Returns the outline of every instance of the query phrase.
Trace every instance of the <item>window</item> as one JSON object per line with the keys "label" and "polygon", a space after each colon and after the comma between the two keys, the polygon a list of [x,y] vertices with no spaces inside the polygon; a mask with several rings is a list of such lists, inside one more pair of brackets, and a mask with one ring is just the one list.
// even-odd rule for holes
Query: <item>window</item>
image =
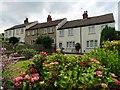
{"label": "window", "polygon": [[16,35],[19,35],[19,30],[17,28],[16,33]]}
{"label": "window", "polygon": [[24,32],[24,29],[21,29],[21,34],[25,33]]}
{"label": "window", "polygon": [[94,47],[98,46],[97,40],[91,40],[87,41],[87,47]]}
{"label": "window", "polygon": [[27,33],[27,36],[31,35],[30,34],[29,30]]}
{"label": "window", "polygon": [[31,45],[35,44],[36,40],[31,40]]}
{"label": "window", "polygon": [[68,36],[73,36],[73,29],[69,29],[68,32]]}
{"label": "window", "polygon": [[89,29],[89,34],[94,33],[95,33],[95,27],[93,26],[87,27],[89,28],[88,31]]}
{"label": "window", "polygon": [[62,37],[64,36],[64,30],[60,30],[59,32],[59,36]]}
{"label": "window", "polygon": [[45,29],[47,28],[43,29],[43,33],[46,34],[47,34],[47,29]]}
{"label": "window", "polygon": [[75,47],[75,41],[71,41],[67,42],[67,48],[71,48]]}
{"label": "window", "polygon": [[11,36],[12,32],[11,34],[11,29],[9,32],[9,36]]}
{"label": "window", "polygon": [[55,43],[55,39],[53,37],[52,39],[52,43],[54,44]]}
{"label": "window", "polygon": [[7,30],[5,33],[5,36],[9,35],[8,34]]}
{"label": "window", "polygon": [[35,35],[35,30],[32,30],[32,35]]}
{"label": "window", "polygon": [[62,43],[60,41],[59,46],[59,48],[62,48]]}
{"label": "window", "polygon": [[51,27],[49,28],[48,29],[48,33],[53,33],[53,28]]}

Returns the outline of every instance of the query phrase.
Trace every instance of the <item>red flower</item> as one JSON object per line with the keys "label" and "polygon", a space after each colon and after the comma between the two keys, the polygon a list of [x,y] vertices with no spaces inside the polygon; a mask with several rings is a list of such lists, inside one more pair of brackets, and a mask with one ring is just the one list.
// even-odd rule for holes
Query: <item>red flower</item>
{"label": "red flower", "polygon": [[41,55],[47,55],[46,52],[40,52]]}
{"label": "red flower", "polygon": [[101,63],[99,61],[94,59],[95,58],[90,58],[90,61],[96,63]]}
{"label": "red flower", "polygon": [[60,63],[58,62],[54,62],[55,65],[58,65]]}
{"label": "red flower", "polygon": [[61,51],[61,49],[56,49],[56,53],[60,53]]}
{"label": "red flower", "polygon": [[103,75],[102,71],[96,71],[96,75],[101,76]]}
{"label": "red flower", "polygon": [[30,72],[33,73],[37,71],[32,67],[31,69],[30,67]]}
{"label": "red flower", "polygon": [[115,85],[120,85],[120,81],[118,80],[116,80],[115,83]]}
{"label": "red flower", "polygon": [[80,65],[83,66],[87,66],[88,64],[88,63],[85,59],[83,62],[82,61]]}

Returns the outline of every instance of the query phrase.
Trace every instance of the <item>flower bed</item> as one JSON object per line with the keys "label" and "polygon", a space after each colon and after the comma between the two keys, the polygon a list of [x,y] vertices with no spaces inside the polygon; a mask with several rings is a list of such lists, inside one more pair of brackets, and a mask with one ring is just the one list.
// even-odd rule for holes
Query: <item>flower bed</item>
{"label": "flower bed", "polygon": [[110,70],[107,66],[107,68],[98,60],[95,59],[97,58],[91,58],[90,56],[86,55],[79,56],[71,55],[61,54],[59,50],[58,49],[57,53],[53,53],[52,55],[48,56],[47,55],[45,52],[41,52],[41,53],[34,56],[31,60],[32,61],[31,64],[30,63],[26,72],[24,72],[20,73],[18,77],[14,79],[14,84],[16,88],[16,89],[31,90],[48,90],[46,89],[53,90],[60,90],[67,89],[65,90],[78,89],[100,89],[120,89],[120,82],[115,74],[111,72],[109,72]]}

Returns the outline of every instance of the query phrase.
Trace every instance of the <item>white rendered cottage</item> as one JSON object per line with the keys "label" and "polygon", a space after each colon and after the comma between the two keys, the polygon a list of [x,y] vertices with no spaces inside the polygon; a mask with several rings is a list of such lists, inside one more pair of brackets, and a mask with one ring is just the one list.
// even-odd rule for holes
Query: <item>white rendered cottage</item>
{"label": "white rendered cottage", "polygon": [[57,30],[57,46],[56,44],[57,49],[62,48],[64,48],[64,51],[67,52],[76,52],[75,48],[75,44],[80,42],[81,48],[79,52],[82,53],[89,53],[91,49],[92,50],[95,48],[93,47],[98,47],[100,44],[100,40],[101,32],[106,25],[110,26],[111,27],[115,27],[115,23],[114,18],[112,13],[107,14],[98,16],[90,17],[89,18],[86,10],[83,15],[83,19],[80,19],[66,22],[62,27]]}

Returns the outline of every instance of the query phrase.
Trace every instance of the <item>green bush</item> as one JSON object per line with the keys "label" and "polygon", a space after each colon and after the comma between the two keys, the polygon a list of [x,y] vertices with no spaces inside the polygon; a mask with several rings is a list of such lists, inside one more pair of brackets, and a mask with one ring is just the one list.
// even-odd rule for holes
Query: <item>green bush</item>
{"label": "green bush", "polygon": [[33,49],[23,49],[21,50],[17,53],[21,53],[24,57],[25,56],[26,59],[32,58],[36,53],[37,52]]}
{"label": "green bush", "polygon": [[[95,50],[90,52],[89,57],[95,58],[101,62],[105,67],[109,68],[109,71],[114,73],[119,76],[120,79],[120,61],[118,53],[118,50],[114,49],[116,47],[109,46],[107,47],[106,45],[106,48],[102,48],[102,49],[99,48]],[[110,49],[112,50],[109,50]]]}
{"label": "green bush", "polygon": [[110,69],[105,67],[100,61],[96,60],[96,58],[92,58],[87,55],[84,55],[80,57],[79,56],[69,55],[58,53],[54,53],[51,55],[47,56],[45,52],[41,52],[40,54],[35,55],[33,59],[30,61],[32,61],[26,73],[14,79],[14,83],[17,89],[18,88],[24,90],[64,90],[81,90],[85,89],[89,90],[94,89],[98,90],[99,89],[110,89],[114,88],[119,89],[120,81],[116,78],[117,76],[113,73],[109,73]]}

